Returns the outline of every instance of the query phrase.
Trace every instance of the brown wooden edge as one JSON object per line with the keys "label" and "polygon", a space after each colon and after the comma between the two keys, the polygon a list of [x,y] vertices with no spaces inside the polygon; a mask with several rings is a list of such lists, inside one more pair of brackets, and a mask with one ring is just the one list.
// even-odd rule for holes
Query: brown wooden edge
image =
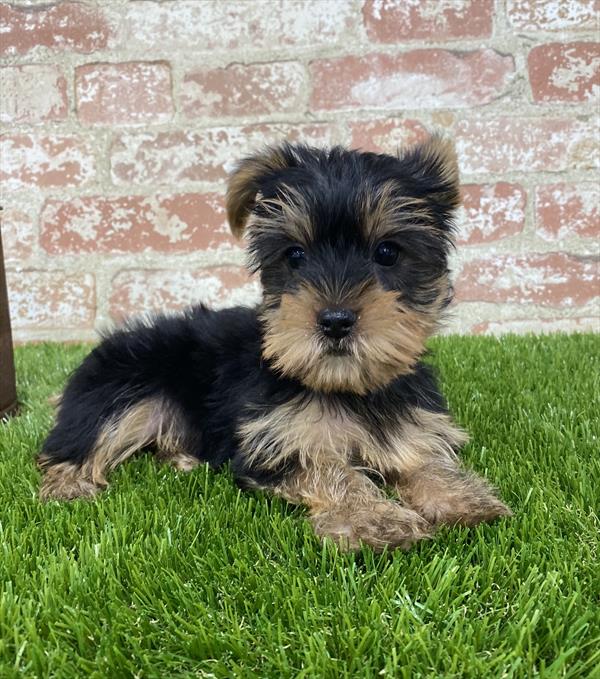
{"label": "brown wooden edge", "polygon": [[0,214],[0,420],[5,418],[15,413],[17,409],[17,399],[14,360],[7,288],[2,245],[1,212]]}

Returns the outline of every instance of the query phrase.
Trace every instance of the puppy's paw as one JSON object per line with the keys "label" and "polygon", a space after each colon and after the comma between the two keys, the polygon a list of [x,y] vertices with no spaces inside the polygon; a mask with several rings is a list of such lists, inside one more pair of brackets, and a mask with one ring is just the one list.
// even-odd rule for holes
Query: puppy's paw
{"label": "puppy's paw", "polygon": [[431,533],[431,526],[425,519],[414,511],[392,501],[380,501],[368,506],[338,508],[313,516],[313,522],[316,534],[323,538],[332,539],[343,551],[353,551],[359,549],[361,544],[365,544],[377,551],[382,551],[385,547],[407,549],[417,541],[429,537]]}
{"label": "puppy's paw", "polygon": [[185,453],[179,453],[163,458],[169,464],[176,470],[182,472],[189,472],[196,468],[200,464],[200,460],[196,457]]}
{"label": "puppy's paw", "polygon": [[487,481],[476,474],[448,464],[441,465],[433,463],[417,470],[405,478],[397,487],[397,491],[404,502],[434,525],[444,524],[473,526],[483,522],[489,522],[500,517],[513,515],[511,510],[496,497],[493,489]]}
{"label": "puppy's paw", "polygon": [[415,507],[431,524],[436,525],[440,524],[474,526],[483,522],[489,522],[504,516],[512,516],[512,511],[490,492],[486,493],[480,492],[476,494],[445,494],[439,493],[430,497],[423,498]]}
{"label": "puppy's paw", "polygon": [[106,487],[106,482],[96,483],[84,473],[80,467],[67,463],[60,463],[47,468],[43,477],[39,494],[41,501],[58,500],[72,500],[80,498],[91,499]]}

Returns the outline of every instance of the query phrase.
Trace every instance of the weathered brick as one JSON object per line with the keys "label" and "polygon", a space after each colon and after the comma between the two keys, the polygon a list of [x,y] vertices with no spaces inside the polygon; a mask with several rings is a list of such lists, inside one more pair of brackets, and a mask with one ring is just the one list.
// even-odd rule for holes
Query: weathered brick
{"label": "weathered brick", "polygon": [[0,180],[8,188],[13,189],[26,186],[51,187],[84,185],[95,177],[95,162],[93,152],[88,142],[76,137],[55,135],[39,136],[28,134],[19,135],[6,135],[0,138],[0,156],[2,160],[0,167]]}
{"label": "weathered brick", "polygon": [[36,236],[35,231],[36,227],[33,214],[21,207],[17,207],[7,206],[0,214],[0,232],[2,240],[4,258],[7,263],[16,263],[31,256]]}
{"label": "weathered brick", "polygon": [[528,69],[533,98],[537,102],[577,102],[597,100],[600,94],[600,43],[573,42],[571,43],[554,43],[533,47],[528,56]]}
{"label": "weathered brick", "polygon": [[579,317],[576,318],[538,319],[534,318],[525,320],[517,319],[498,322],[489,321],[478,323],[471,327],[471,332],[476,334],[497,335],[511,333],[520,335],[534,332],[545,334],[549,333],[594,332],[600,332],[600,317]]}
{"label": "weathered brick", "polygon": [[451,0],[447,3],[436,0],[367,0],[363,8],[363,15],[368,37],[374,42],[393,43],[409,40],[427,39],[436,41],[450,39],[487,37],[491,35],[493,15],[493,0]]}
{"label": "weathered brick", "polygon": [[0,46],[0,54],[7,55],[24,54],[37,47],[47,48],[54,51],[73,51],[83,53],[89,53],[108,47],[112,32],[111,24],[98,6],[80,2],[60,2],[39,5],[9,4],[3,1],[0,5],[0,22],[2,26]]}
{"label": "weathered brick", "polygon": [[62,71],[57,66],[46,64],[34,64],[19,66],[8,66],[0,68],[0,122],[12,124],[46,122],[66,119],[68,114],[67,83]]}
{"label": "weathered brick", "polygon": [[237,116],[257,115],[302,110],[304,101],[303,88],[306,81],[305,69],[301,64],[294,62],[255,64],[247,65],[233,64],[226,67],[209,70],[196,70],[189,72],[184,76],[181,93],[181,104],[183,113],[189,118],[205,116]]}
{"label": "weathered brick", "polygon": [[375,152],[394,154],[400,149],[425,140],[430,134],[418,120],[390,118],[352,122],[349,125],[352,147]]}
{"label": "weathered brick", "polygon": [[169,121],[173,114],[171,75],[169,64],[159,62],[127,62],[122,63],[87,64],[76,68],[76,88],[77,114],[82,123],[96,125],[159,123]]}
{"label": "weathered brick", "polygon": [[313,78],[311,105],[312,109],[379,108],[461,108],[486,104],[500,96],[506,89],[514,73],[514,62],[512,56],[503,56],[490,49],[467,52],[455,52],[438,49],[419,49],[407,53],[396,55],[376,53],[361,57],[351,56],[313,61],[310,66]]}
{"label": "weathered brick", "polygon": [[522,232],[525,224],[525,212],[527,197],[525,189],[521,185],[502,182],[494,184],[478,185],[463,185],[462,190],[463,205],[458,219],[459,227],[457,242],[466,245],[487,243]]}
{"label": "weathered brick", "polygon": [[458,121],[454,130],[457,149],[459,153],[461,170],[465,173],[490,172],[488,173],[551,171],[555,172],[577,169],[590,169],[598,166],[598,137],[594,123],[564,118],[530,118],[505,116],[493,119],[469,119]]}
{"label": "weathered brick", "polygon": [[582,305],[596,299],[600,294],[600,279],[597,262],[592,258],[570,256],[564,253],[533,254],[517,256],[507,255],[499,255],[475,260],[465,264],[456,282],[456,297],[458,301],[500,302],[511,303],[535,303],[540,305],[558,307],[568,307]]}
{"label": "weathered brick", "polygon": [[187,51],[246,49],[269,49],[277,47],[332,45],[340,42],[349,28],[357,23],[358,18],[354,3],[350,0],[251,0],[228,0],[224,2],[200,2],[193,0],[174,2],[144,2],[128,2],[125,8],[123,34],[129,46],[154,48],[159,45],[166,49],[181,49]]}
{"label": "weathered brick", "polygon": [[90,274],[70,274],[62,272],[50,272],[30,270],[8,271],[7,277],[10,311],[14,330],[27,329],[35,330],[52,329],[82,329],[89,328],[94,324],[96,302],[94,277]]}
{"label": "weathered brick", "polygon": [[597,29],[597,19],[598,7],[597,0],[508,0],[507,14],[510,25],[517,29],[527,31],[563,31],[592,30]]}
{"label": "weathered brick", "polygon": [[50,254],[96,252],[107,253],[156,251],[161,252],[188,252],[196,250],[212,249],[233,244],[226,225],[222,196],[215,194],[185,193],[170,195],[108,197],[104,196],[88,196],[65,201],[53,199],[47,201],[42,209],[40,243]]}
{"label": "weathered brick", "polygon": [[536,188],[535,203],[536,232],[545,240],[550,241],[559,240],[573,236],[594,238],[600,241],[600,189],[597,183],[590,183],[581,182],[576,184],[562,183],[540,186]]}
{"label": "weathered brick", "polygon": [[272,125],[264,124],[241,127],[227,127],[211,128],[197,132],[182,131],[151,133],[125,133],[118,136],[111,145],[111,175],[115,184],[170,184],[182,181],[214,181],[224,179],[238,160],[267,144],[277,143],[284,139],[291,141],[302,141],[319,146],[332,144],[333,134],[330,125],[318,124],[289,125],[285,124]]}
{"label": "weathered brick", "polygon": [[176,311],[192,304],[203,303],[214,309],[237,304],[255,304],[260,298],[260,285],[256,279],[250,279],[247,272],[239,267],[215,267],[196,271],[138,270],[121,272],[113,280],[110,301],[110,314],[117,321],[132,315],[152,311]]}

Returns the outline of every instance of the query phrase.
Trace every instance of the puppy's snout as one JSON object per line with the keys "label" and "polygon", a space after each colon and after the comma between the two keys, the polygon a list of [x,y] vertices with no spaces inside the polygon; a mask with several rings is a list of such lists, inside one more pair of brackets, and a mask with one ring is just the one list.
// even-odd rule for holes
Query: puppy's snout
{"label": "puppy's snout", "polygon": [[351,309],[328,309],[321,310],[317,317],[317,323],[325,336],[336,339],[341,339],[349,334],[356,321],[356,315]]}

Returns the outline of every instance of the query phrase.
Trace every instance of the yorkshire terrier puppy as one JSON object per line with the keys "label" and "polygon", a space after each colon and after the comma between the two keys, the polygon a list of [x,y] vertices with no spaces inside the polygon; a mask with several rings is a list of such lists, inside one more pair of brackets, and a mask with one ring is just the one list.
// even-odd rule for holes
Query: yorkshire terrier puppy
{"label": "yorkshire terrier puppy", "polygon": [[246,233],[252,268],[260,273],[265,298],[257,308],[236,307],[215,312],[200,305],[180,314],[132,322],[103,339],[72,376],[60,400],[56,422],[38,459],[43,470],[42,499],[90,498],[107,485],[106,473],[138,451],[147,447],[180,470],[190,470],[202,461],[217,467],[229,461],[236,481],[245,488],[263,489],[307,508],[316,533],[352,550],[364,543],[376,549],[406,547],[431,534],[438,523],[472,525],[511,513],[483,479],[462,468],[456,453],[468,437],[453,423],[429,368],[421,361],[427,340],[452,296],[447,262],[459,192],[456,156],[450,142],[436,136],[396,157],[336,148],[327,150],[285,144],[244,159],[230,177],[226,201],[229,223],[236,237]]}

